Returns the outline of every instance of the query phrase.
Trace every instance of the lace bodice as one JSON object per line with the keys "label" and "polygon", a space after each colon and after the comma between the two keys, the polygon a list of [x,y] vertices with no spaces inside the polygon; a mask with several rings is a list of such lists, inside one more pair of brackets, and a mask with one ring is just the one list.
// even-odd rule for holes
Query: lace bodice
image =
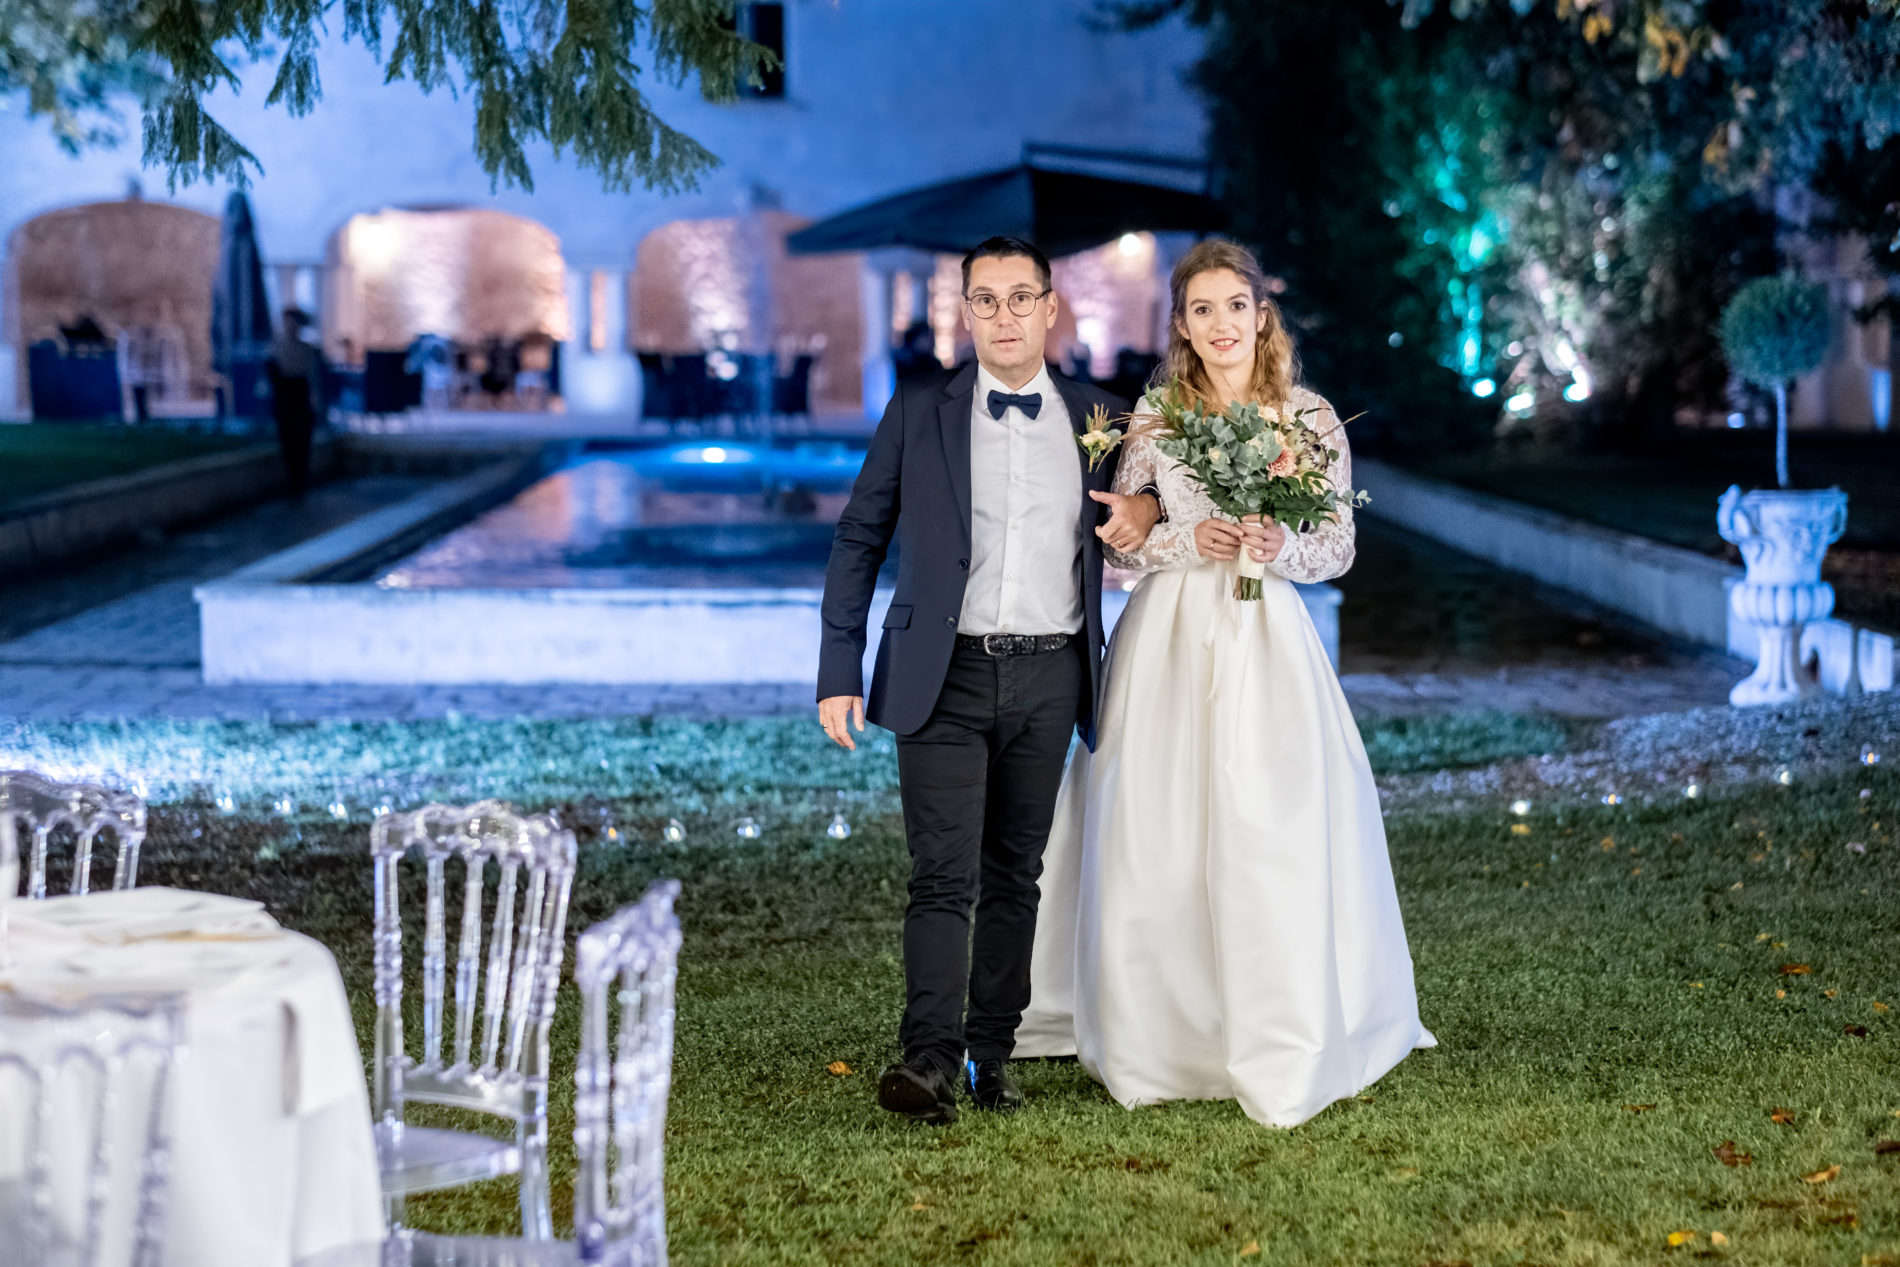
{"label": "lace bodice", "polygon": [[[1153,484],[1169,519],[1156,525],[1142,546],[1131,554],[1105,547],[1105,556],[1110,565],[1130,571],[1149,572],[1205,566],[1194,541],[1194,527],[1207,518],[1233,519],[1217,510],[1188,468],[1157,451],[1149,427],[1158,420],[1145,397],[1137,409],[1137,421],[1123,447],[1113,492],[1127,494]],[[1302,533],[1289,532],[1279,556],[1265,567],[1290,581],[1310,583],[1334,579],[1349,570],[1355,557],[1353,510],[1342,505],[1337,520],[1314,525]],[[1318,409],[1311,421],[1341,454],[1330,472],[1335,485],[1343,491],[1351,488],[1351,457],[1345,431],[1330,403],[1312,391],[1297,387],[1290,402],[1295,409]]]}

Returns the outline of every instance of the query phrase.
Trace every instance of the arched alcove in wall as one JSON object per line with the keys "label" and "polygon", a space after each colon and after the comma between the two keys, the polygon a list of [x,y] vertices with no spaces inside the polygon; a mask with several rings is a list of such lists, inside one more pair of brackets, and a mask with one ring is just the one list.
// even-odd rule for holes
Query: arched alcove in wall
{"label": "arched alcove in wall", "polygon": [[814,355],[810,384],[813,403],[821,410],[855,411],[862,407],[863,257],[855,252],[801,257],[786,252],[785,236],[809,222],[776,210],[757,210],[738,217],[673,221],[652,231],[638,245],[632,279],[627,341],[636,352],[686,353],[719,350],[776,354],[781,364],[800,354]]}
{"label": "arched alcove in wall", "polygon": [[553,345],[570,337],[565,265],[558,236],[536,221],[490,209],[446,207],[442,208],[390,208],[353,216],[331,236],[327,249],[321,326],[325,351],[332,361],[345,365],[361,364],[366,352],[401,352],[423,336],[436,336],[480,356],[497,339],[527,368],[533,356],[550,357]]}
{"label": "arched alcove in wall", "polygon": [[152,405],[190,411],[213,397],[209,327],[212,283],[218,259],[220,222],[215,216],[181,206],[132,198],[120,201],[83,204],[43,213],[15,228],[7,243],[3,340],[15,349],[21,396],[27,392],[27,348],[35,342],[60,337],[60,329],[90,316],[113,340],[136,328],[150,333],[158,379],[152,385]]}

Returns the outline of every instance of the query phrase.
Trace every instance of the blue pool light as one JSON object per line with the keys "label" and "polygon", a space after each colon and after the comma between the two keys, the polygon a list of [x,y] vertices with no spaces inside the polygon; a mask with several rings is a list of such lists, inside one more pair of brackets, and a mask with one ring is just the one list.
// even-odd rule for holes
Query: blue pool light
{"label": "blue pool light", "polygon": [[726,465],[748,464],[757,460],[762,454],[753,446],[737,445],[729,446],[692,444],[675,446],[662,451],[661,460],[683,464]]}

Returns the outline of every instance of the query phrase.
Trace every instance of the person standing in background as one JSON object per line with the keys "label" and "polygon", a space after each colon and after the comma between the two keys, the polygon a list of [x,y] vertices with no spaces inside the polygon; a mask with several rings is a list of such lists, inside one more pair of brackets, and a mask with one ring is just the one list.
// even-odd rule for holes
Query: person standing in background
{"label": "person standing in background", "polygon": [[295,307],[283,311],[281,329],[272,341],[267,360],[276,429],[285,470],[287,488],[293,501],[301,502],[308,488],[314,430],[321,415],[323,364],[321,350],[304,338],[310,317]]}

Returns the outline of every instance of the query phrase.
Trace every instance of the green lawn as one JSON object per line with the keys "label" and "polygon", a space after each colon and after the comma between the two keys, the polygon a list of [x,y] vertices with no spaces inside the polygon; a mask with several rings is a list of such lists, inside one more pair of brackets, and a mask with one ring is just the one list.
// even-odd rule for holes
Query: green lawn
{"label": "green lawn", "polygon": [[254,442],[256,438],[185,432],[166,428],[53,424],[0,425],[0,508],[71,484],[133,472],[174,461],[222,452]]}
{"label": "green lawn", "polygon": [[[1415,1054],[1368,1092],[1289,1132],[1261,1128],[1222,1102],[1122,1111],[1071,1062],[1020,1066],[1030,1109],[932,1130],[889,1119],[871,1103],[874,1072],[892,1057],[902,987],[897,934],[906,868],[887,745],[850,757],[816,747],[800,720],[647,724],[646,733],[580,728],[421,727],[414,747],[390,747],[380,773],[418,789],[472,783],[560,809],[583,836],[573,926],[603,917],[660,875],[680,877],[685,936],[668,1160],[669,1223],[676,1263],[1282,1264],[1603,1266],[1700,1259],[1762,1265],[1900,1263],[1900,1159],[1874,1147],[1900,1135],[1900,1027],[1897,952],[1900,779],[1878,767],[1648,806],[1549,801],[1521,820],[1506,810],[1392,815],[1387,825],[1426,1018],[1442,1046]],[[258,894],[280,918],[336,948],[367,1049],[370,996],[368,828],[306,811],[289,823],[251,808],[229,817],[180,794],[158,808],[141,880]],[[169,753],[190,774],[228,778],[248,744],[261,782],[294,774],[265,758],[262,732],[103,727],[86,756]],[[512,1187],[502,1182],[414,1202],[416,1222],[439,1230],[508,1232],[515,1220]],[[368,750],[363,728],[286,727],[275,747],[342,758]],[[571,1083],[559,1077],[554,1104],[557,1225],[569,1219]],[[1412,769],[1438,744],[1457,755],[1476,723],[1409,724],[1398,750]],[[78,727],[1,735],[9,757],[81,753]],[[561,998],[554,1067],[572,1069],[578,1000]],[[844,842],[823,835],[841,787],[856,831]],[[756,843],[733,837],[736,815],[756,813],[766,832]],[[656,843],[670,815],[689,828],[684,846]],[[1711,1151],[1728,1140],[1751,1164],[1724,1166]],[[598,781],[609,795],[580,801],[571,791]]]}

